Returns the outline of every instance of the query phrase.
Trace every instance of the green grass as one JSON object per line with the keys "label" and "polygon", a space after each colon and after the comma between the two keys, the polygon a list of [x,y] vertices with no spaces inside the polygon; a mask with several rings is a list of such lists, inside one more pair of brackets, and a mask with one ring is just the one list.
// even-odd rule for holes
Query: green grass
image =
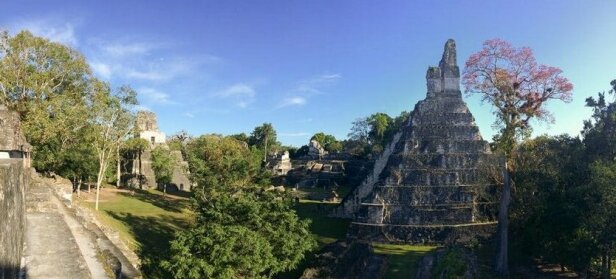
{"label": "green grass", "polygon": [[319,244],[319,248],[336,241],[345,238],[350,221],[346,219],[333,218],[327,217],[327,214],[332,211],[334,207],[338,205],[338,203],[323,202],[310,200],[300,200],[300,203],[295,206],[296,211],[299,217],[305,219],[310,219],[311,223],[310,228],[313,234],[316,238]]}
{"label": "green grass", "polygon": [[414,278],[416,271],[418,262],[422,257],[436,249],[438,247],[432,246],[425,246],[411,245],[395,244],[373,243],[374,253],[388,256],[389,260],[389,266],[385,278],[391,279],[406,278]]}
{"label": "green grass", "polygon": [[[145,278],[169,278],[160,267],[160,262],[169,252],[169,241],[173,239],[175,231],[185,229],[192,220],[192,215],[188,208],[188,199],[168,196],[164,197],[161,192],[153,190],[149,191],[137,191],[133,194],[126,192],[112,192],[107,190],[102,192],[102,196],[97,214],[101,222],[117,231],[124,242],[138,255],[142,262],[141,268]],[[81,201],[81,203],[94,209],[94,202]]]}

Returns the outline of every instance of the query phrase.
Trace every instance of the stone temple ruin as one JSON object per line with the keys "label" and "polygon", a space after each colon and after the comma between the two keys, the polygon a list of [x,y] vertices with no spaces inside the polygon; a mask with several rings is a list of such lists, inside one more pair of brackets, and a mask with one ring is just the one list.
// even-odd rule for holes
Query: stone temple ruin
{"label": "stone temple ruin", "polygon": [[446,43],[443,55],[438,67],[430,67],[427,72],[427,97],[417,103],[408,122],[394,137],[392,141],[375,163],[372,174],[348,196],[334,212],[333,216],[354,218],[348,233],[351,237],[364,239],[416,243],[464,242],[477,235],[491,232],[495,226],[495,186],[485,182],[480,173],[480,165],[490,154],[489,146],[482,138],[471,114],[462,98],[460,87],[460,75],[456,60],[455,42],[450,39]]}
{"label": "stone temple ruin", "polygon": [[[145,150],[141,155],[141,159],[133,161],[131,169],[131,176],[142,178],[136,181],[134,180],[129,180],[129,184],[139,184],[139,186],[152,189],[157,187],[154,170],[152,169],[151,154],[151,150],[157,146],[161,146],[164,148],[168,148],[165,134],[159,130],[155,113],[148,111],[139,111],[137,114],[137,128],[139,137],[146,140],[150,143],[150,148]],[[170,187],[176,188],[173,190],[190,191],[192,185],[188,177],[188,163],[184,161],[181,151],[172,150],[171,155],[174,159],[175,163]]]}

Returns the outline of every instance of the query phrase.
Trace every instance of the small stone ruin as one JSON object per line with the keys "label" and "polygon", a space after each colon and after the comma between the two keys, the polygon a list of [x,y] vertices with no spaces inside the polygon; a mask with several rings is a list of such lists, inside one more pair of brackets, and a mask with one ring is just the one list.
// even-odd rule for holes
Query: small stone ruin
{"label": "small stone ruin", "polygon": [[[155,113],[148,111],[139,111],[137,114],[136,126],[139,137],[146,140],[150,143],[150,148],[145,150],[138,159],[133,161],[130,172],[131,179],[128,180],[128,184],[137,187],[153,189],[159,187],[155,180],[155,174],[152,168],[151,155],[151,149],[160,146],[167,148],[165,133],[159,130]],[[188,177],[188,163],[185,161],[181,152],[173,149],[170,153],[175,162],[172,178],[169,187],[165,190],[170,190],[191,191],[192,185]]]}

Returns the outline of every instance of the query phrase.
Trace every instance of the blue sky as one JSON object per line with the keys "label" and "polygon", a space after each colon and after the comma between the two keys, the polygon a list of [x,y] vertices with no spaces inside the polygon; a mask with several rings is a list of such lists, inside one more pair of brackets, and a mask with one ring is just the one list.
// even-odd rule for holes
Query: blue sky
{"label": "blue sky", "polygon": [[[446,39],[453,38],[457,41],[459,65],[463,64],[470,54],[479,50],[484,40],[497,37],[510,41],[516,46],[531,46],[540,63],[560,67],[575,85],[573,101],[567,104],[555,103],[548,105],[556,118],[553,124],[535,124],[535,134],[577,134],[591,112],[583,106],[585,98],[609,87],[609,81],[616,78],[616,1],[342,1],[320,0],[300,1],[290,0],[268,1],[54,1],[50,0],[10,1],[0,1],[0,26],[14,32],[26,28],[39,35],[68,44],[85,54],[96,74],[116,86],[127,84],[138,90],[142,106],[157,113],[162,130],[169,135],[184,128],[192,134],[249,132],[262,122],[272,122],[282,143],[298,146],[306,143],[312,134],[321,131],[345,138],[354,119],[379,112],[397,115],[404,110],[409,110],[426,95],[425,74],[427,67],[438,63]],[[484,137],[489,140],[494,132],[491,126],[494,118],[488,105],[482,105],[477,97],[465,97]]]}

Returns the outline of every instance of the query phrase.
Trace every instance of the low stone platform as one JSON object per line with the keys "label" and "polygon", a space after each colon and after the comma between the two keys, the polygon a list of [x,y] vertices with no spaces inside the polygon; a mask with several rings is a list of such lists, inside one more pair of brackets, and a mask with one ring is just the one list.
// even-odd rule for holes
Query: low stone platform
{"label": "low stone platform", "polygon": [[492,222],[454,225],[401,225],[381,224],[352,222],[347,233],[349,237],[378,242],[385,242],[417,244],[443,244],[466,243],[474,238],[481,237],[487,237],[494,233],[498,222]]}

